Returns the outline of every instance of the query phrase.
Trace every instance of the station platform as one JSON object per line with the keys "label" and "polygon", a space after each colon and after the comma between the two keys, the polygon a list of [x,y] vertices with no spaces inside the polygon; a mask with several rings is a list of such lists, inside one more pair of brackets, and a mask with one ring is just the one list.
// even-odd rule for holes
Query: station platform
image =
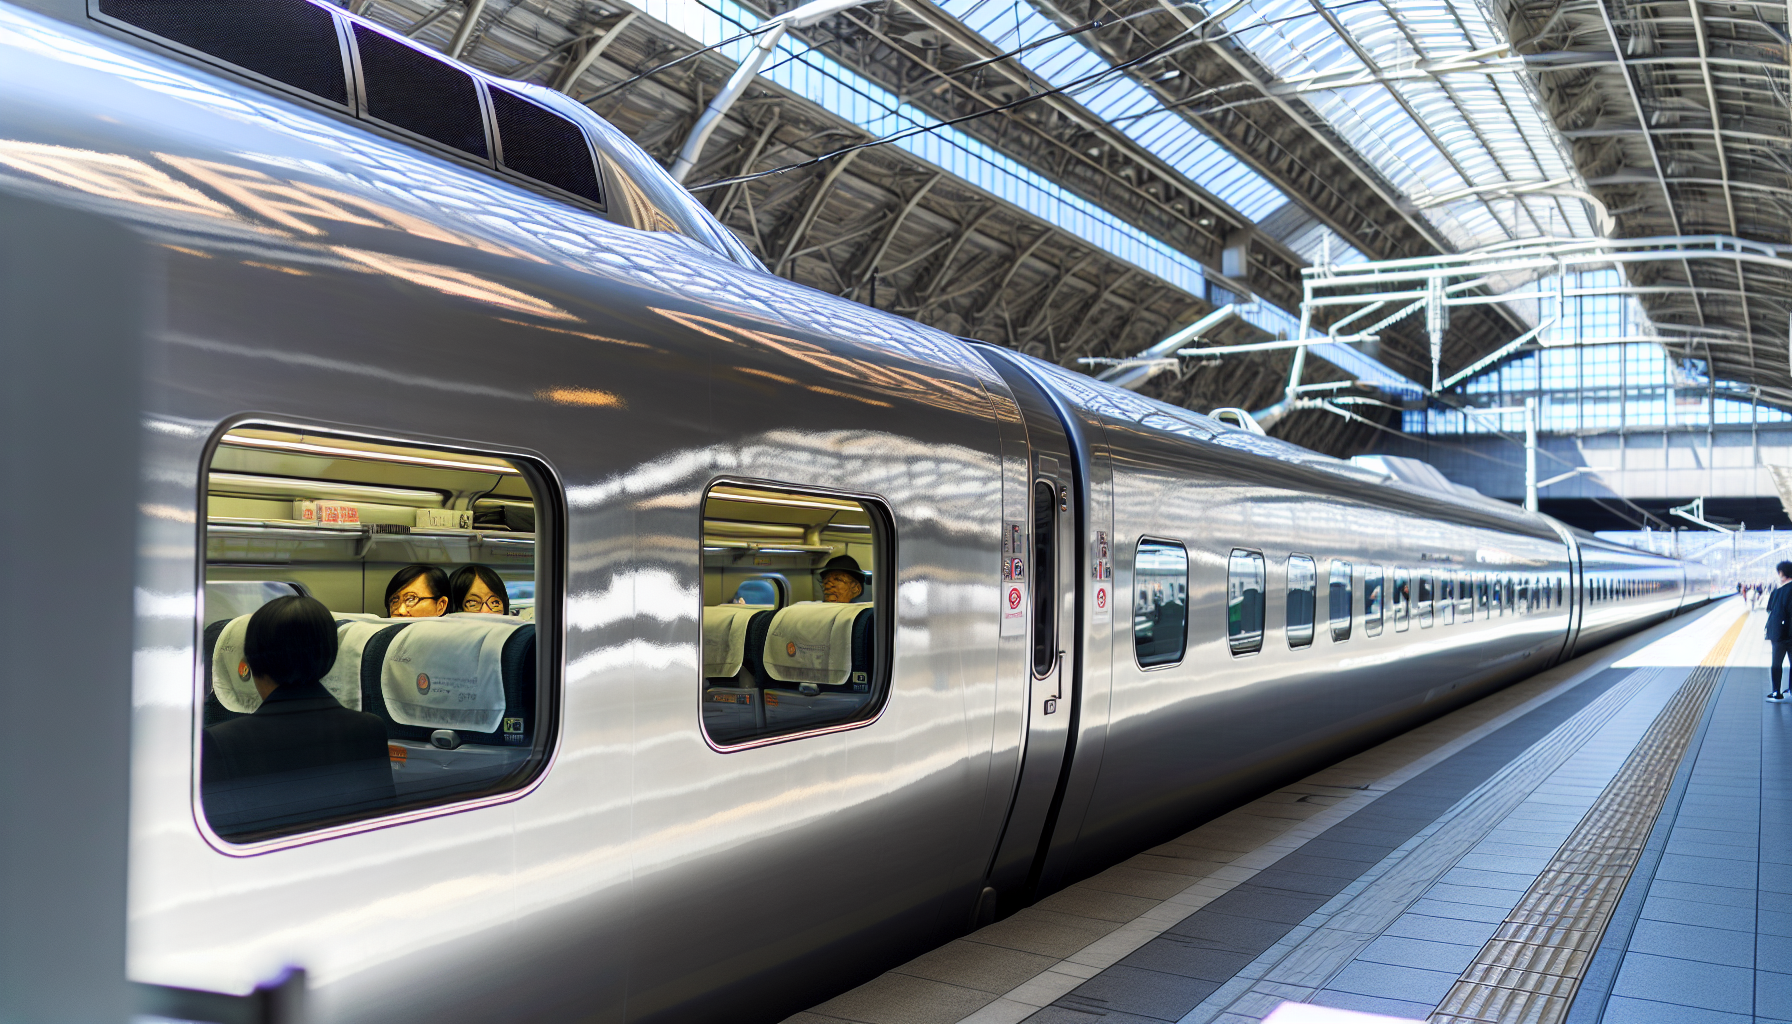
{"label": "station platform", "polygon": [[788,1020],[785,1024],[1144,1024],[1260,1021],[1288,1002],[1443,1024],[1474,1022],[1648,1022],[1654,1024],[1792,1021],[1792,704],[1766,704],[1768,656],[1760,614],[1733,598],[1679,617],[1506,689],[1254,801]]}

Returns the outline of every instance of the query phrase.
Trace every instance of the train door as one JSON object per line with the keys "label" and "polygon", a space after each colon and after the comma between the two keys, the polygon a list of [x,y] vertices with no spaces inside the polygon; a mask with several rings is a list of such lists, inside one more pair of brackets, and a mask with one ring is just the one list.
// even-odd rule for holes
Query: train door
{"label": "train door", "polygon": [[1080,472],[1074,448],[1056,409],[1039,385],[998,351],[984,349],[1014,394],[1027,430],[1027,479],[1003,481],[1026,493],[1026,522],[1007,524],[1007,532],[1019,531],[1024,539],[1004,545],[1021,552],[1018,572],[1011,562],[1006,575],[1024,577],[1029,654],[1027,710],[1020,773],[987,882],[1006,909],[1025,899],[1040,869],[1045,838],[1051,827],[1072,750],[1079,681],[1077,603]]}
{"label": "train door", "polygon": [[1575,656],[1579,632],[1582,624],[1583,604],[1581,556],[1580,547],[1574,535],[1559,524],[1553,524],[1565,547],[1566,590],[1568,621],[1564,634],[1564,641],[1554,663],[1566,662]]}

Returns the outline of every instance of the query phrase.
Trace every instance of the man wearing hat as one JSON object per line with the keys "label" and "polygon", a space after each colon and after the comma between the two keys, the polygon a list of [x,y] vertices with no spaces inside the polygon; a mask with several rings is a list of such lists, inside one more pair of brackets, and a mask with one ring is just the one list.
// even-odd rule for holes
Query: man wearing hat
{"label": "man wearing hat", "polygon": [[822,592],[822,601],[830,603],[851,603],[858,602],[865,589],[865,577],[856,560],[850,556],[843,554],[830,559],[818,573]]}

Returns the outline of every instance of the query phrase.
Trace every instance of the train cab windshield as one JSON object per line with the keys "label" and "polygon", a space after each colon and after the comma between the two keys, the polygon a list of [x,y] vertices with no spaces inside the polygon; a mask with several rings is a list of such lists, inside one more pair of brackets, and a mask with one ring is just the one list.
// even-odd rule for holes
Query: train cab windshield
{"label": "train cab windshield", "polygon": [[537,671],[537,630],[544,530],[540,471],[520,460],[247,426],[222,435],[207,468],[200,679],[203,694],[198,783],[205,817],[214,833],[230,842],[256,841],[410,808],[488,796],[521,786],[544,760],[552,700]]}
{"label": "train cab windshield", "polygon": [[883,705],[887,654],[879,624],[886,619],[891,534],[880,505],[869,500],[759,485],[717,484],[704,500],[702,527],[702,725],[712,744],[723,747],[869,721]]}

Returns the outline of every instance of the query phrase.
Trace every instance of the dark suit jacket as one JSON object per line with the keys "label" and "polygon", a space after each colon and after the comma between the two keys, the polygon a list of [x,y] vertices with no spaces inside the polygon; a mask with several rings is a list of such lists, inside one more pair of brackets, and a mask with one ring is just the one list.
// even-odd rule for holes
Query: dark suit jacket
{"label": "dark suit jacket", "polygon": [[237,835],[365,812],[393,803],[394,793],[384,722],[377,716],[344,708],[319,682],[279,686],[254,713],[204,729],[202,744],[201,785],[206,818],[220,835]]}
{"label": "dark suit jacket", "polygon": [[1785,584],[1774,589],[1767,602],[1765,635],[1768,640],[1780,642],[1792,641],[1792,584]]}

